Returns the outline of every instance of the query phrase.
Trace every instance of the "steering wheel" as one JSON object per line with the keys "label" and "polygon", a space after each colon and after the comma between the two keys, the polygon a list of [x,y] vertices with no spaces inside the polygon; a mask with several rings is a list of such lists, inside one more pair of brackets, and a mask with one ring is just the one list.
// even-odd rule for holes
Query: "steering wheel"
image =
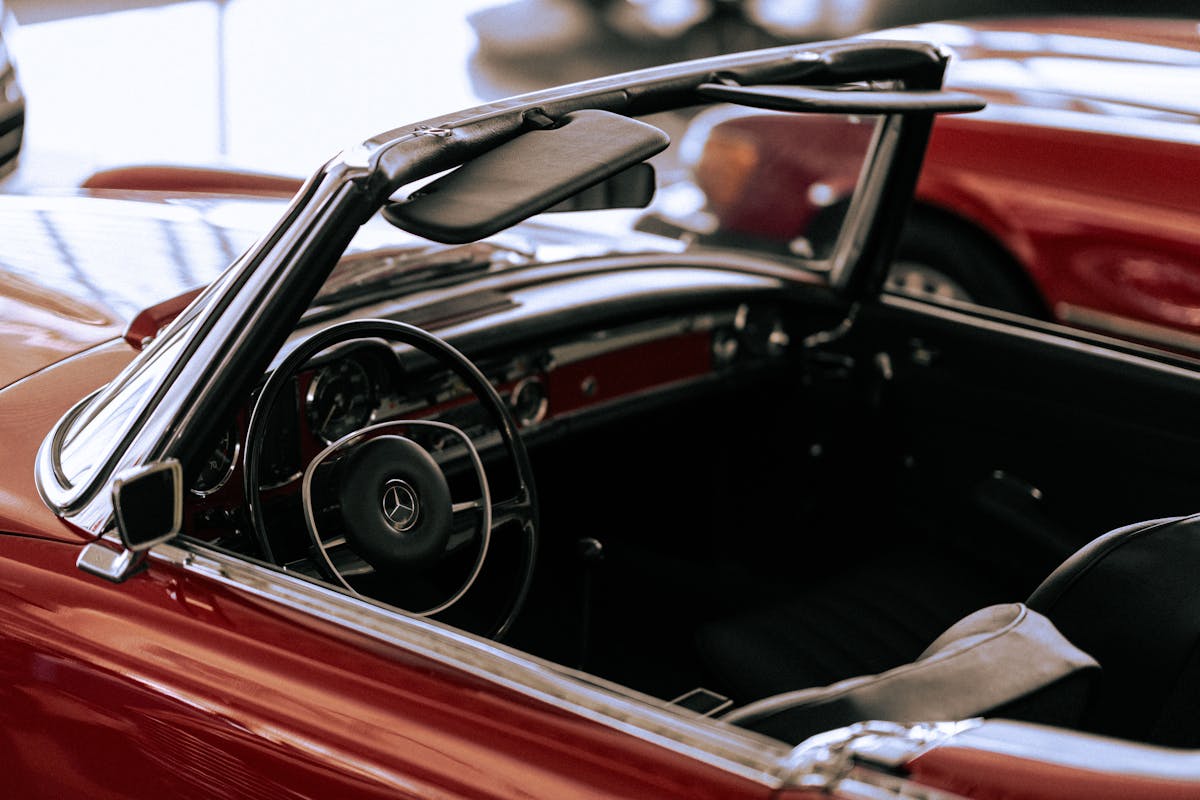
{"label": "steering wheel", "polygon": [[[316,455],[303,470],[301,490],[305,523],[318,569],[350,595],[362,597],[349,580],[356,571],[343,568],[348,550],[354,561],[379,575],[401,577],[431,569],[447,556],[450,539],[463,515],[473,515],[480,544],[467,578],[441,602],[409,613],[424,617],[444,612],[466,595],[483,568],[494,528],[516,521],[524,533],[519,579],[505,611],[488,635],[497,640],[507,632],[523,605],[532,578],[537,548],[537,506],[530,462],[511,412],[489,381],[467,357],[441,339],[415,326],[393,320],[367,319],[334,324],[309,337],[288,354],[266,380],[254,404],[247,431],[243,466],[244,489],[255,535],[266,559],[281,566],[267,533],[263,510],[260,471],[268,418],[284,390],[293,386],[296,373],[314,356],[342,342],[360,339],[381,339],[410,346],[455,372],[493,421],[516,478],[517,490],[511,498],[493,502],[486,470],[474,443],[462,429],[448,423],[421,419],[398,419],[375,424],[342,436]],[[460,443],[475,473],[478,497],[454,501],[447,474],[432,454],[408,435],[419,429],[433,430],[442,440]],[[343,533],[321,531],[319,521],[324,518],[314,501],[314,484],[329,479]]]}

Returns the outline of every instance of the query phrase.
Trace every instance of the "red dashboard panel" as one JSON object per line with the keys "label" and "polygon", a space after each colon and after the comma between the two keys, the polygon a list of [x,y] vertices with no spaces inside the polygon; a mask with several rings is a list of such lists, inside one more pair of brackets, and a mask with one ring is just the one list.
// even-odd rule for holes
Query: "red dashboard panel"
{"label": "red dashboard panel", "polygon": [[556,415],[569,413],[666,385],[706,375],[712,370],[711,335],[706,331],[696,331],[642,344],[556,367],[550,371],[548,392],[550,413]]}

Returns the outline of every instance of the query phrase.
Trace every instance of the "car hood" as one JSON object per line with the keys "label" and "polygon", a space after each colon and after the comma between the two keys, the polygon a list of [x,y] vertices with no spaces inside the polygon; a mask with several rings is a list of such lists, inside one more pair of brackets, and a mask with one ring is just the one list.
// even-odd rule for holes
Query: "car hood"
{"label": "car hood", "polygon": [[1183,122],[1193,126],[1200,118],[1200,31],[1195,20],[1054,17],[933,23],[882,32],[881,37],[932,40],[949,47],[954,55],[945,78],[948,86],[982,93],[999,109],[1022,107]]}
{"label": "car hood", "polygon": [[[280,199],[171,194],[90,192],[66,196],[0,195],[0,313],[0,388],[64,359],[124,335],[136,347],[144,337],[153,335],[281,216],[287,203]],[[503,268],[625,251],[678,251],[680,242],[632,231],[636,213],[599,212],[567,215],[562,225],[543,218],[520,225],[488,240],[507,257],[480,267]],[[346,254],[379,253],[376,265],[347,257],[329,286],[367,279],[374,273],[407,269],[435,276],[442,265],[476,257],[488,248],[463,254],[460,260],[444,255],[454,247],[435,244],[403,232],[376,218],[360,230]]]}
{"label": "car hood", "polygon": [[[166,198],[150,201],[82,196],[10,196],[0,196],[0,285],[0,387],[8,385],[58,361],[124,334],[133,320],[145,310],[209,283],[266,228],[232,212],[234,208],[213,199],[202,204]],[[275,217],[283,210],[280,202],[264,202]],[[245,208],[245,201],[236,201],[235,208]]]}

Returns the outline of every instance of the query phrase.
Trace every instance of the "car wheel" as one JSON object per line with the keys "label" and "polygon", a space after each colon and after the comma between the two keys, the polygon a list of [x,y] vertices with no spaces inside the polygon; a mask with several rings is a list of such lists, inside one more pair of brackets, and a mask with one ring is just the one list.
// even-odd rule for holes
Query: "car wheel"
{"label": "car wheel", "polygon": [[907,221],[886,285],[890,291],[929,298],[955,300],[1040,318],[1046,317],[1044,307],[1029,278],[1009,254],[983,234],[954,219],[917,211]]}

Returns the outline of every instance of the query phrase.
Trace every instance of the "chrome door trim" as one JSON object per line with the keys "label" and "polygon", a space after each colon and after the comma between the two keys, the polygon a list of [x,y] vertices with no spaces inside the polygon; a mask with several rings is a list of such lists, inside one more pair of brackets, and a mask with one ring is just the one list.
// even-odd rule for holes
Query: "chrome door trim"
{"label": "chrome door trim", "polygon": [[674,707],[661,700],[450,627],[433,620],[415,617],[366,599],[350,597],[321,582],[224,553],[192,540],[177,540],[150,550],[150,559],[368,637],[426,659],[485,680],[540,702],[720,769],[772,789],[782,788],[792,767],[787,760],[792,748],[781,742]]}

